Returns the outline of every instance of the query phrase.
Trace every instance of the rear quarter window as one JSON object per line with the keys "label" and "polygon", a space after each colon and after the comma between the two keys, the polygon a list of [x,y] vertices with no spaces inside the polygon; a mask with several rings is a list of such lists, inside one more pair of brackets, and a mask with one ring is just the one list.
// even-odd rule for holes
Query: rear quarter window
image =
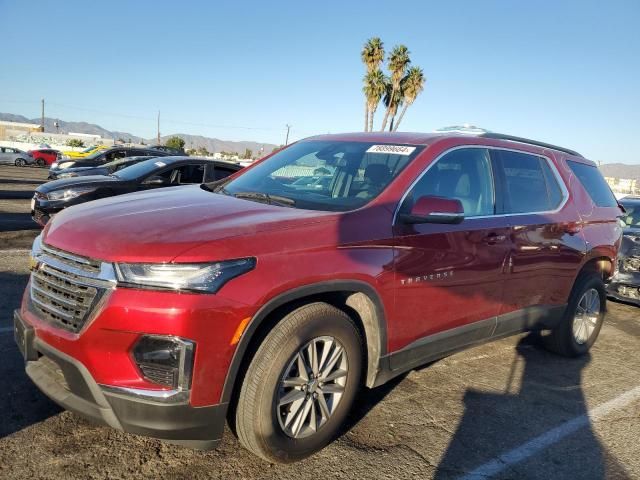
{"label": "rear quarter window", "polygon": [[596,206],[601,207],[617,207],[617,200],[597,167],[569,160],[568,159],[567,163],[582,185],[585,189]]}

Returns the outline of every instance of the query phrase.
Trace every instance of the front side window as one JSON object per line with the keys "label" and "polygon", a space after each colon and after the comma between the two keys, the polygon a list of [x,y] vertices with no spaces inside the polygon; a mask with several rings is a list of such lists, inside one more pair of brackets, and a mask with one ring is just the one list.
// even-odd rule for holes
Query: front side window
{"label": "front side window", "polygon": [[200,184],[203,182],[205,169],[204,165],[200,164],[194,165],[187,165],[180,167],[180,171],[178,183],[182,185],[185,184]]}
{"label": "front side window", "polygon": [[217,166],[216,167],[215,165],[213,177],[214,175],[214,181],[221,180],[231,175],[236,172],[236,170],[228,168]]}
{"label": "front side window", "polygon": [[423,196],[434,196],[460,200],[463,206],[465,217],[485,216],[494,214],[494,190],[491,169],[491,163],[488,150],[483,148],[464,148],[451,151],[443,156],[433,165],[427,171],[413,187],[405,199],[400,209],[400,213],[408,213],[417,199]]}
{"label": "front side window", "polygon": [[518,152],[502,150],[496,150],[495,152],[502,175],[504,187],[503,189],[504,201],[503,213],[511,214],[545,212],[554,210],[559,207],[563,199],[563,193],[546,159],[539,156]]}
{"label": "front side window", "polygon": [[216,192],[253,200],[305,209],[332,211],[348,211],[361,207],[380,194],[418,153],[422,150],[422,146],[392,145],[383,145],[366,142],[326,141],[303,141],[284,149],[257,165],[217,188]]}

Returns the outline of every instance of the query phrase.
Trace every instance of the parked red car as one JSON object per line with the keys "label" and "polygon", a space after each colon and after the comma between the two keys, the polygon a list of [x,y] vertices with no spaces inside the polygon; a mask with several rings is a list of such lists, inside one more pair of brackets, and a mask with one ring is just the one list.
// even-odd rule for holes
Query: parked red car
{"label": "parked red car", "polygon": [[[620,208],[594,163],[567,149],[505,135],[368,133],[319,136],[295,143],[221,182],[131,194],[90,202],[63,210],[48,224],[32,248],[33,269],[21,308],[14,315],[16,340],[25,357],[27,373],[41,390],[63,407],[118,429],[200,448],[211,448],[219,441],[227,418],[244,446],[268,461],[292,462],[323,448],[338,434],[360,386],[375,387],[408,370],[472,345],[526,331],[535,331],[546,348],[568,357],[585,354],[596,340],[605,316],[605,281],[612,276],[621,236]],[[332,177],[313,189],[300,177]]]}
{"label": "parked red car", "polygon": [[36,165],[43,167],[44,166],[49,166],[58,160],[61,156],[61,152],[53,149],[35,149],[27,152],[34,158]]}

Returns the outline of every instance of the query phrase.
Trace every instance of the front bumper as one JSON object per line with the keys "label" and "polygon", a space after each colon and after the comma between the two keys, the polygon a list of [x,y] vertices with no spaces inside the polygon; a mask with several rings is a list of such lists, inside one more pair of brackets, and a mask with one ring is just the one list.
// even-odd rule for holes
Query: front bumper
{"label": "front bumper", "polygon": [[607,286],[607,295],[621,301],[633,303],[640,306],[640,273],[628,273],[618,272]]}
{"label": "front bumper", "polygon": [[42,199],[38,197],[34,196],[32,200],[31,209],[31,215],[33,220],[38,224],[43,227],[47,224],[50,219],[57,213],[61,211],[68,206],[72,206],[59,201],[56,202]]}
{"label": "front bumper", "polygon": [[77,413],[99,424],[107,425],[126,432],[153,437],[194,448],[201,449],[214,448],[222,437],[227,408],[227,404],[199,407],[193,407],[186,401],[173,403],[159,402],[131,395],[124,389],[99,385],[81,362],[49,345],[36,336],[34,329],[23,320],[19,312],[14,311],[14,334],[16,342],[25,360],[27,374],[40,390],[63,408]]}

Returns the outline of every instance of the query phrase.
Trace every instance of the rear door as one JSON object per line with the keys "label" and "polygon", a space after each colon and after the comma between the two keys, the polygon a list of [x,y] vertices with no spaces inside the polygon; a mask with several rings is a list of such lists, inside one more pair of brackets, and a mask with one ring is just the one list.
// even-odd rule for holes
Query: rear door
{"label": "rear door", "polygon": [[[421,343],[438,333],[460,345],[489,337],[493,331],[503,295],[505,261],[510,249],[508,219],[495,215],[495,192],[490,155],[487,148],[465,147],[449,151],[429,166],[426,172],[410,189],[400,207],[400,212],[408,212],[416,198],[427,195],[459,199],[464,206],[465,220],[457,225],[436,224],[394,225],[398,253],[395,261],[396,285],[396,310],[400,332],[390,332],[390,338],[401,338],[401,344],[421,347]],[[433,351],[442,347],[428,346]]]}
{"label": "rear door", "polygon": [[497,211],[509,219],[510,226],[511,248],[508,259],[508,279],[505,286],[502,314],[515,313],[511,317],[507,316],[499,323],[497,334],[532,326],[541,321],[541,317],[553,313],[553,306],[559,306],[565,303],[576,272],[584,255],[584,242],[575,225],[578,216],[574,206],[568,199],[568,190],[551,157],[526,152],[503,149],[493,149],[494,164],[501,200]]}

